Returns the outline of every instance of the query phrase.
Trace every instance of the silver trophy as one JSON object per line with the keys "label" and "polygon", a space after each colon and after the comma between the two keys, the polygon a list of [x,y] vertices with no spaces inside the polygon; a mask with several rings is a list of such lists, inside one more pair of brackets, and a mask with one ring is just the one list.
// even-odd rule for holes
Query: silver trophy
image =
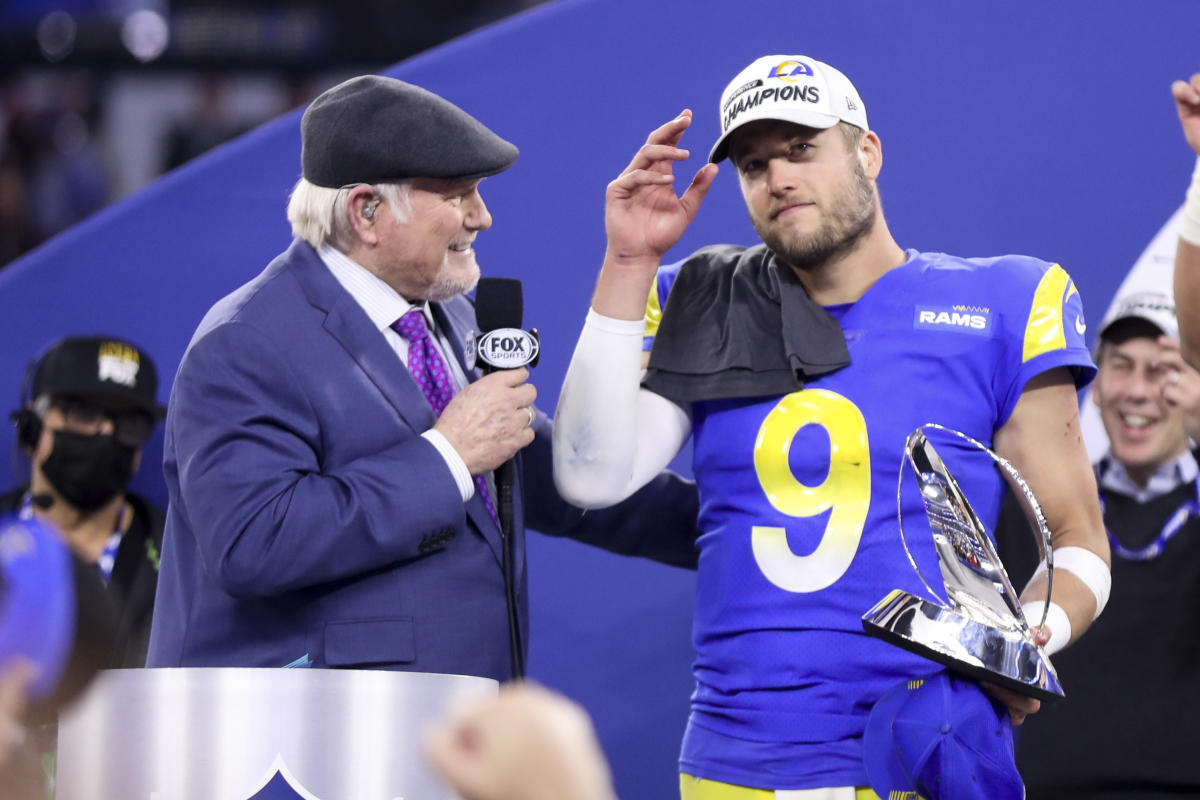
{"label": "silver trophy", "polygon": [[[896,588],[861,618],[866,632],[981,681],[987,681],[1040,700],[1054,701],[1065,695],[1049,658],[1034,640],[1015,591],[980,520],[923,431],[934,428],[959,437],[989,454],[1011,478],[1024,511],[1039,535],[1039,547],[1047,565],[1048,597],[1052,588],[1053,565],[1049,530],[1035,497],[1016,469],[986,446],[960,432],[929,423],[914,431],[906,442],[906,460],[914,469],[930,525],[945,590],[944,601],[925,580],[904,538],[903,521],[899,519],[900,537],[909,561],[934,600],[930,600]],[[902,484],[905,461],[901,461],[900,480]],[[899,517],[900,489],[898,485],[897,500]],[[1045,612],[1038,626],[1045,623]]]}

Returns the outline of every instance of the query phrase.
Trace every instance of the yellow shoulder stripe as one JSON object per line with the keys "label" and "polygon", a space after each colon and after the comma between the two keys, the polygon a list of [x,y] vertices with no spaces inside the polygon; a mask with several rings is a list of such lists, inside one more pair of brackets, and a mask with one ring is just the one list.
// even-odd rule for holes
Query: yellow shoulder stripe
{"label": "yellow shoulder stripe", "polygon": [[1074,292],[1074,286],[1068,274],[1056,263],[1044,274],[1035,291],[1025,330],[1023,350],[1023,363],[1045,353],[1067,347],[1063,319],[1063,307],[1069,289]]}
{"label": "yellow shoulder stripe", "polygon": [[645,314],[645,326],[644,337],[654,337],[656,334],[661,322],[662,312],[658,294],[658,281],[656,277],[652,285],[647,302]]}

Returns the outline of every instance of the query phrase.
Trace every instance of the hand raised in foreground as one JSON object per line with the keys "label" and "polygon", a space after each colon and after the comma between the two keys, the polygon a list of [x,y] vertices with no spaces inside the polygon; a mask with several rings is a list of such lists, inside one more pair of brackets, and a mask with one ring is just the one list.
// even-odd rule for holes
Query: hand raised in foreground
{"label": "hand raised in foreground", "polygon": [[532,683],[505,686],[497,696],[462,709],[427,735],[427,751],[435,769],[468,800],[616,800],[609,771],[588,716],[580,706],[562,696]]}

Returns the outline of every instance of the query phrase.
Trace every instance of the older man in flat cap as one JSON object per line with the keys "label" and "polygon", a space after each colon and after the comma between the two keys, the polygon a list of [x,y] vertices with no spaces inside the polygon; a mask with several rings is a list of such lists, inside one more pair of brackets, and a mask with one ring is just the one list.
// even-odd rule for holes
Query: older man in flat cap
{"label": "older man in flat cap", "polygon": [[[621,508],[587,516],[558,497],[550,475],[550,421],[533,407],[536,394],[524,367],[481,376],[463,361],[463,341],[476,324],[473,305],[465,296],[479,278],[473,243],[493,222],[480,194],[481,179],[511,167],[518,150],[450,102],[399,80],[365,75],[338,85],[316,99],[302,117],[302,174],[287,209],[296,240],[257,277],[215,305],[199,326],[182,361],[170,398],[164,464],[171,499],[148,666],[347,667],[466,674],[506,679],[520,673],[528,638],[524,527],[596,541],[607,548],[692,565],[697,503],[693,485],[667,473]],[[493,470],[511,458],[516,466],[512,536],[502,537],[495,514]],[[512,561],[507,587],[502,563]]]}

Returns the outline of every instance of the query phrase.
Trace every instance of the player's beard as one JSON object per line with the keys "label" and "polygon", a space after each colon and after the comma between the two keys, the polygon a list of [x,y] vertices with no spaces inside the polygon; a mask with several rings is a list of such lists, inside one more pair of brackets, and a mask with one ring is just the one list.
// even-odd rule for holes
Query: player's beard
{"label": "player's beard", "polygon": [[806,271],[817,270],[834,259],[852,250],[871,231],[875,224],[877,203],[873,185],[856,157],[851,159],[851,179],[832,199],[819,227],[812,234],[805,236],[789,235],[771,229],[759,219],[752,217],[752,222],[760,237],[767,246],[793,268]]}

